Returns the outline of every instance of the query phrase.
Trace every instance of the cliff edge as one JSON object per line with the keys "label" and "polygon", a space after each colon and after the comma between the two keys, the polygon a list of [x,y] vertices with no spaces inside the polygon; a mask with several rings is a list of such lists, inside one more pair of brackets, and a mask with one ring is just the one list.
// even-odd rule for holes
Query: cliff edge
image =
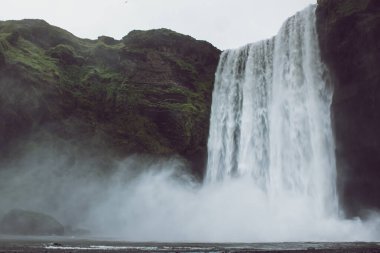
{"label": "cliff edge", "polygon": [[317,15],[317,27],[320,41],[322,57],[329,69],[334,87],[334,94],[332,108],[332,117],[336,142],[336,150],[338,187],[341,203],[347,212],[347,216],[365,215],[364,209],[380,209],[380,200],[379,196],[380,188],[380,76],[379,68],[380,64],[380,1],[374,0],[318,0]]}
{"label": "cliff edge", "polygon": [[3,157],[12,156],[10,151],[17,145],[22,146],[24,141],[29,138],[46,140],[58,138],[72,144],[85,146],[89,150],[98,147],[111,151],[122,157],[129,154],[138,153],[161,155],[179,154],[191,161],[199,174],[205,163],[207,148],[207,141],[214,75],[218,62],[220,51],[209,43],[165,29],[131,32],[120,41],[103,35],[96,40],[81,39],[62,29],[50,25],[42,20],[0,21],[0,123],[0,151]]}

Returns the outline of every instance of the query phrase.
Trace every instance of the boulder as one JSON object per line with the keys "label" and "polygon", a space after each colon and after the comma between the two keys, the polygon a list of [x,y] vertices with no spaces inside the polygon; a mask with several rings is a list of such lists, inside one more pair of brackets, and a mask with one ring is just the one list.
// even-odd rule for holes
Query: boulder
{"label": "boulder", "polygon": [[6,214],[0,221],[0,232],[4,234],[17,235],[64,235],[64,227],[54,218],[46,214],[30,211],[17,209],[13,209]]}

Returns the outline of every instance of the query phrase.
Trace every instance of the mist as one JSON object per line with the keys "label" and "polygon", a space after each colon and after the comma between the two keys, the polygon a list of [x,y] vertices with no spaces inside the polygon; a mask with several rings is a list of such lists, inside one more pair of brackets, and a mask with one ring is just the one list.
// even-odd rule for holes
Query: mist
{"label": "mist", "polygon": [[52,215],[64,225],[89,230],[93,236],[115,240],[177,242],[269,242],[294,241],[375,241],[380,239],[380,218],[375,214],[365,222],[359,219],[347,220],[341,217],[322,217],[306,199],[294,198],[284,198],[284,196],[268,196],[251,179],[235,178],[217,183],[201,183],[193,178],[185,161],[180,157],[156,157],[140,155],[131,156],[123,160],[110,159],[105,167],[96,157],[82,156],[69,146],[55,149],[45,144],[26,153],[20,158],[9,164],[0,171],[0,216],[12,209],[17,208],[41,212]]}

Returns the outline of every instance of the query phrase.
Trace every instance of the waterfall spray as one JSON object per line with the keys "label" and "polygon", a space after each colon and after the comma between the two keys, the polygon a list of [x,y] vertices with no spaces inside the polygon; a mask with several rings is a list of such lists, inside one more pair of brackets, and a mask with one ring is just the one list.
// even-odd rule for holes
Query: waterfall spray
{"label": "waterfall spray", "polygon": [[357,241],[379,241],[380,227],[380,217],[376,215],[364,222],[358,219],[348,220],[340,217],[337,203],[334,146],[330,117],[332,90],[325,78],[327,74],[320,58],[315,23],[315,7],[311,6],[288,20],[275,38],[245,46],[236,50],[227,50],[222,54],[217,72],[213,97],[210,132],[208,147],[209,152],[207,174],[204,183],[198,182],[188,172],[187,163],[180,159],[135,155],[122,161],[114,160],[105,174],[104,168],[97,167],[98,159],[80,157],[70,145],[55,150],[49,145],[35,148],[9,168],[0,170],[0,217],[10,208],[33,210],[53,215],[64,225],[90,230],[93,236],[105,237],[118,241],[206,242]]}
{"label": "waterfall spray", "polygon": [[337,214],[337,200],[335,187],[336,175],[333,137],[331,129],[330,108],[332,97],[332,90],[325,80],[326,72],[321,61],[315,22],[315,6],[311,6],[287,20],[276,37],[237,49],[223,52],[217,71],[213,98],[210,133],[208,145],[208,164],[206,182],[222,181],[234,177],[248,177],[259,188],[275,201],[284,197],[304,199],[305,204],[313,204],[315,213],[324,216]]}

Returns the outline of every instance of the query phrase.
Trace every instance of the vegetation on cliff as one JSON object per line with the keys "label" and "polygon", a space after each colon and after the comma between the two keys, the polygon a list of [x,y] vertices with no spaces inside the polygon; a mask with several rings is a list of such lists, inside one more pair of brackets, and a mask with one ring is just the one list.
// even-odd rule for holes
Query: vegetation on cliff
{"label": "vegetation on cliff", "polygon": [[75,143],[88,142],[96,146],[107,147],[121,156],[133,153],[164,154],[180,154],[194,162],[201,168],[205,158],[213,82],[220,51],[208,43],[165,29],[145,31],[133,31],[119,41],[103,35],[96,40],[80,39],[66,31],[50,25],[43,20],[0,21],[0,118],[0,134],[1,152],[6,153],[19,139],[23,140],[32,134],[43,133],[44,137],[53,136]]}

